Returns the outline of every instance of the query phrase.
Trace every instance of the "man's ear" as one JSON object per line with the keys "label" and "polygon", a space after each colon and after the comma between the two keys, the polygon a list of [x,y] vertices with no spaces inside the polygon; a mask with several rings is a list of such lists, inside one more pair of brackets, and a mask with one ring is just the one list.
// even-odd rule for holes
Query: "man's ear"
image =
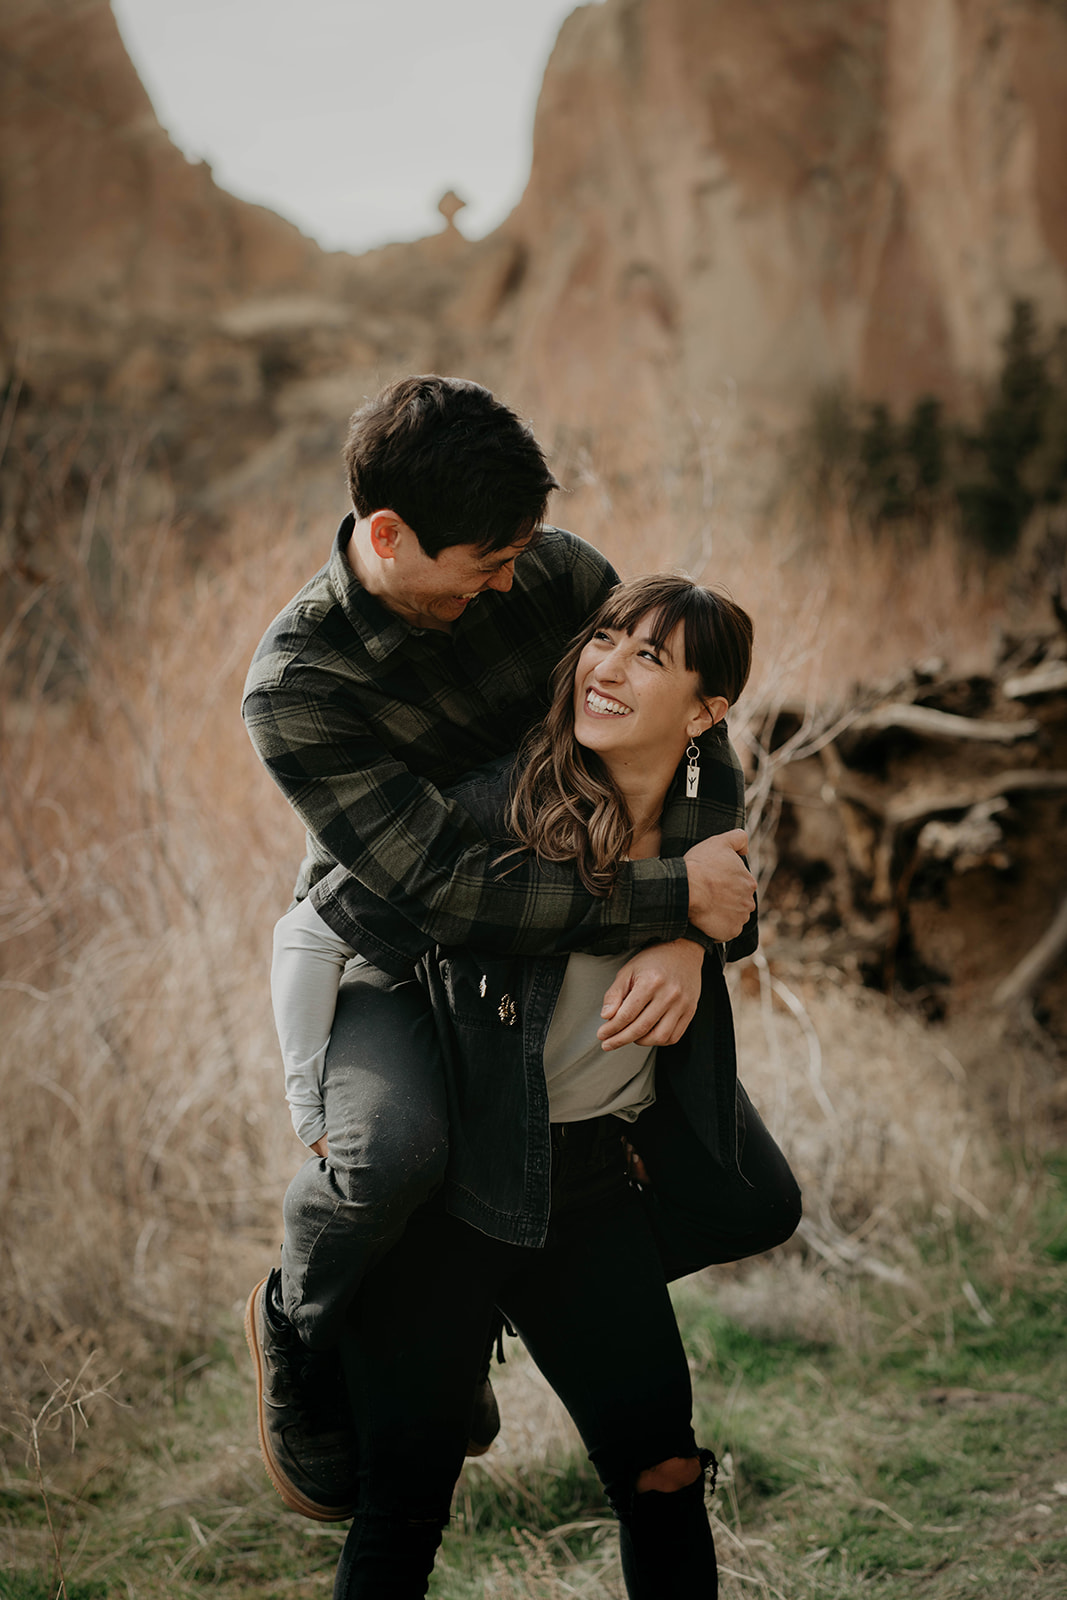
{"label": "man's ear", "polygon": [[719,696],[701,702],[701,712],[687,724],[687,733],[690,738],[695,738],[723,719],[729,707],[728,702],[724,697]]}
{"label": "man's ear", "polygon": [[371,546],[375,554],[382,560],[393,560],[396,556],[398,542],[402,539],[404,532],[410,532],[402,520],[392,510],[384,509],[372,513],[369,522],[369,533]]}

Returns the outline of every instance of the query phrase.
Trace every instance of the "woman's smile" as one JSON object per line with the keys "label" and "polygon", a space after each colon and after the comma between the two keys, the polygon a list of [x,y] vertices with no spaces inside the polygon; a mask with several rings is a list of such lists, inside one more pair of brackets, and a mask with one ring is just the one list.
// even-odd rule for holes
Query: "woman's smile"
{"label": "woman's smile", "polygon": [[631,708],[622,704],[618,701],[604,696],[591,687],[586,694],[586,708],[591,714],[600,715],[622,716],[630,713]]}

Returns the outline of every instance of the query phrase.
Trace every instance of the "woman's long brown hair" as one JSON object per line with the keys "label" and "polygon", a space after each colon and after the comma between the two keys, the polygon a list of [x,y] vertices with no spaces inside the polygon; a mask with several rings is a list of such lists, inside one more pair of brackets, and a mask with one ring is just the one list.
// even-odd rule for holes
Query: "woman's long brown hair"
{"label": "woman's long brown hair", "polygon": [[629,855],[633,827],[623,796],[597,754],[582,747],[574,737],[574,676],[580,654],[597,629],[608,628],[630,634],[642,618],[655,647],[662,648],[680,622],[683,626],[685,668],[697,673],[700,697],[722,696],[732,705],[743,690],[750,669],[753,629],[750,617],[730,599],[681,575],[657,575],[620,582],[572,645],[553,673],[551,706],[545,718],[528,736],[518,753],[509,812],[509,829],[524,847],[546,862],[576,861],[582,882],[590,893],[603,897],[612,891],[620,863]]}

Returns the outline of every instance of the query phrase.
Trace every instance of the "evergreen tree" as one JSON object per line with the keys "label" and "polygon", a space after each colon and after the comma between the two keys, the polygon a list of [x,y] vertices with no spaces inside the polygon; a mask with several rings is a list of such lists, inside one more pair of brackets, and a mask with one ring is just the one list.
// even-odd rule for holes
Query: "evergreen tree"
{"label": "evergreen tree", "polygon": [[1047,391],[1043,412],[1040,442],[1029,461],[1027,468],[1027,482],[1037,500],[1047,503],[1058,503],[1067,498],[1067,327],[1060,326],[1054,339],[1046,363]]}
{"label": "evergreen tree", "polygon": [[900,516],[908,511],[908,499],[900,472],[900,441],[888,405],[878,403],[870,407],[868,422],[859,439],[861,483],[861,497],[874,521],[878,522]]}
{"label": "evergreen tree", "polygon": [[1013,549],[1036,499],[1024,475],[1025,464],[1041,443],[1045,410],[1051,393],[1045,357],[1038,348],[1038,326],[1032,303],[1021,299],[1014,303],[1010,327],[1003,343],[1004,360],[996,392],[986,410],[980,432],[975,441],[984,463],[983,481],[961,488],[960,499],[966,529],[993,553],[1005,553]]}
{"label": "evergreen tree", "polygon": [[824,392],[815,401],[806,442],[818,498],[844,492],[852,505],[875,527],[891,519],[924,519],[954,499],[959,508],[963,532],[996,556],[1012,552],[1028,518],[1037,505],[1067,502],[1067,326],[1045,347],[1032,303],[1017,300],[1002,344],[1003,364],[976,431],[946,422],[942,401],[928,394],[917,400],[905,422],[898,422],[885,402],[866,405],[861,425],[854,406],[841,391]]}
{"label": "evergreen tree", "polygon": [[912,464],[915,485],[920,493],[932,494],[941,486],[945,473],[945,443],[941,401],[931,396],[925,396],[916,402],[905,430],[904,446]]}

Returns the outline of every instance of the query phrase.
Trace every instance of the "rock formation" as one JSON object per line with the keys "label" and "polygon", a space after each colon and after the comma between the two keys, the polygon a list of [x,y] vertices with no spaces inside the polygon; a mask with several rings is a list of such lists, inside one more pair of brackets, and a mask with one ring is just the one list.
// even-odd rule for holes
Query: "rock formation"
{"label": "rock formation", "polygon": [[[129,63],[106,0],[10,0],[0,26],[3,83],[0,116],[4,147],[2,265],[4,333],[9,342],[23,336],[37,381],[61,384],[83,356],[111,355],[122,332],[142,323],[146,343],[118,369],[99,373],[106,390],[136,389],[142,401],[155,399],[166,362],[154,344],[165,326],[194,325],[218,308],[250,294],[313,289],[321,277],[321,251],[293,227],[264,209],[238,202],[215,186],[208,166],[190,163],[171,145]],[[234,369],[229,381],[240,392],[250,381]]]}
{"label": "rock formation", "polygon": [[[358,259],[324,252],[286,220],[219,190],[207,165],[188,162],[165,135],[128,58],[107,0],[7,0],[0,24],[0,377],[16,382],[26,415],[132,425],[155,437],[157,463],[202,501],[221,487],[260,480],[263,451],[284,475],[328,452],[333,472],[342,420],[359,398],[397,368],[439,365],[433,310],[453,284],[466,243],[458,232]],[[333,422],[328,442],[314,433],[324,414]]]}
{"label": "rock formation", "polygon": [[[0,575],[15,578],[15,600],[0,599],[0,623],[32,606],[67,558],[56,524],[79,530],[110,439],[135,436],[148,456],[136,483],[147,504],[174,485],[184,504],[211,514],[247,494],[318,492],[340,509],[339,444],[348,412],[387,378],[410,369],[461,372],[492,384],[533,418],[565,482],[592,486],[567,514],[621,564],[639,568],[682,560],[730,455],[712,438],[724,415],[761,422],[770,436],[827,385],[902,405],[929,391],[964,408],[993,371],[1013,298],[1029,297],[1047,327],[1067,318],[1067,12],[1047,0],[620,0],[578,9],[565,24],[543,82],[529,188],[511,217],[488,239],[471,243],[456,228],[357,257],[326,253],[277,216],[227,195],[169,144],[131,67],[106,0],[7,0],[0,18],[0,372]],[[886,988],[924,989],[935,1012],[951,986],[966,1003],[992,989],[1008,1004],[1041,988],[1061,1039],[1067,1032],[1067,989],[1045,978],[1067,942],[1061,873],[1066,643],[1061,636],[975,680],[912,678],[773,782],[775,756],[793,736],[772,717],[753,781],[784,814],[776,889],[779,947],[867,969]],[[866,661],[880,625],[869,587],[838,604],[859,613]],[[802,625],[808,594],[785,614]]]}
{"label": "rock formation", "polygon": [[0,26],[4,77],[0,108],[0,351],[43,406],[124,410],[153,422],[183,483],[210,498],[262,480],[267,468],[315,471],[334,451],[346,411],[382,379],[402,368],[460,369],[500,387],[534,418],[572,478],[590,460],[617,495],[643,479],[662,489],[698,478],[712,418],[726,408],[779,423],[827,384],[903,404],[928,391],[962,404],[992,371],[1012,297],[1030,297],[1048,326],[1067,314],[1067,15],[1045,0],[647,0],[579,7],[564,26],[543,83],[529,188],[513,214],[491,238],[472,244],[455,230],[357,258],[325,253],[278,217],[220,192],[206,167],[188,163],[161,131],[103,0],[8,0]]}
{"label": "rock formation", "polygon": [[538,114],[531,180],[522,202],[502,229],[525,273],[510,312],[510,371],[535,406],[574,428],[618,433],[617,457],[679,464],[680,444],[728,385],[763,410],[806,399],[819,386],[843,384],[868,397],[906,404],[927,391],[958,402],[992,373],[1012,297],[1031,298],[1048,325],[1067,317],[1067,17],[1060,8],[1030,0],[762,0],[612,0],[579,10],[565,23],[545,78]]}

